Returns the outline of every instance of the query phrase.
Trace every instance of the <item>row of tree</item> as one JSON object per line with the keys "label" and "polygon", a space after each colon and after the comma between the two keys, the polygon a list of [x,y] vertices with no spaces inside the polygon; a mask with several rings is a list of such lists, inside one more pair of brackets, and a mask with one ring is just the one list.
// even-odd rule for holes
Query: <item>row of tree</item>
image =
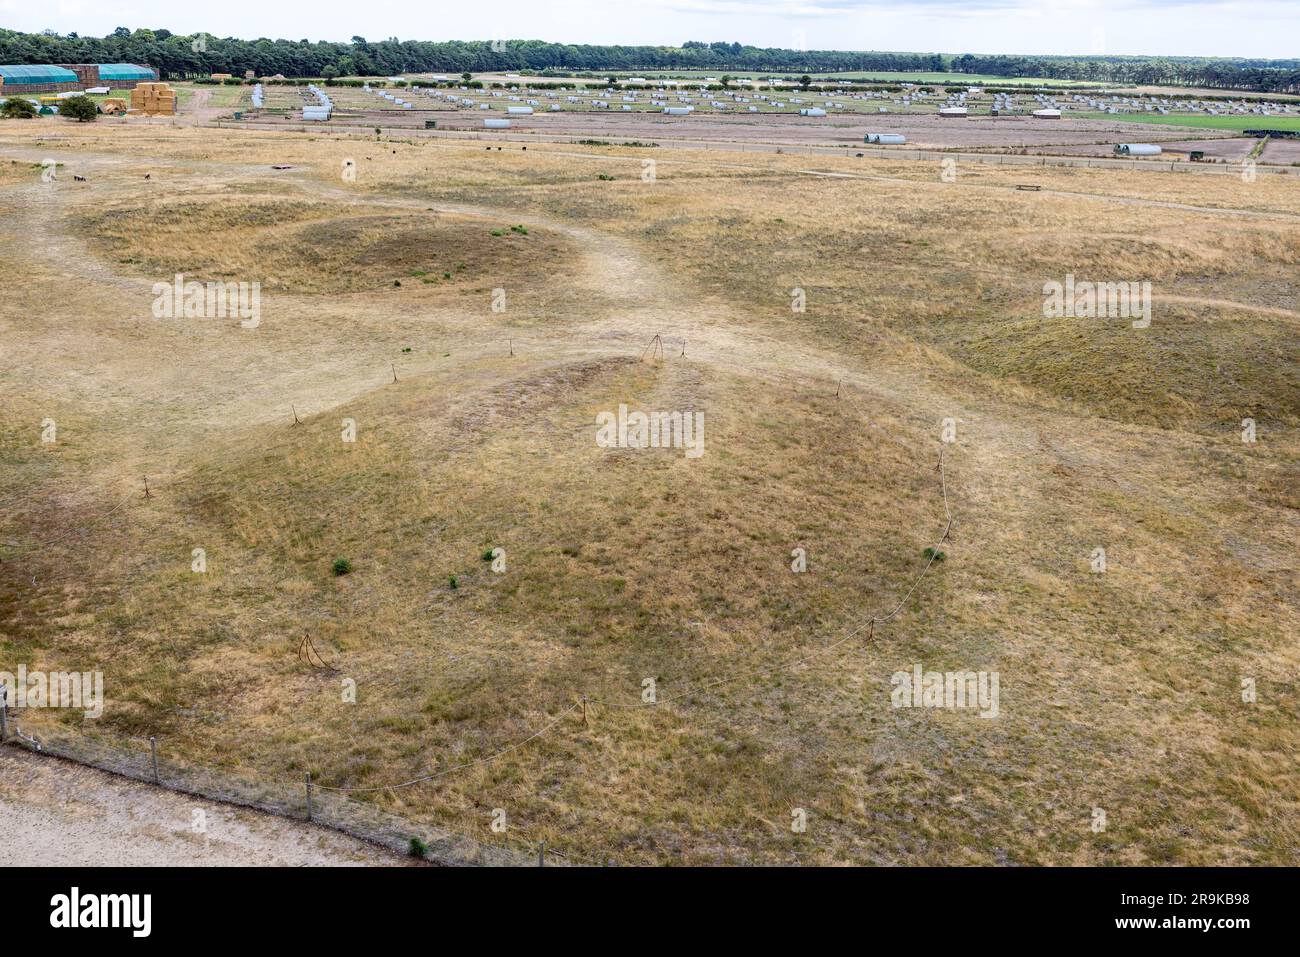
{"label": "row of tree", "polygon": [[952,58],[949,69],[961,73],[1033,78],[1065,79],[1103,83],[1128,83],[1142,85],[1185,86],[1230,90],[1249,90],[1284,93],[1300,92],[1300,59],[1272,60],[1177,57],[1105,56],[1067,57],[984,56],[967,54]]}
{"label": "row of tree", "polygon": [[686,42],[679,47],[575,45],[528,41],[401,41],[395,38],[372,43],[359,36],[346,43],[301,40],[216,38],[205,34],[182,36],[166,30],[120,28],[103,38],[0,30],[0,63],[137,62],[157,67],[164,79],[192,78],[216,72],[294,77],[377,76],[419,72],[449,73],[503,71],[539,73],[602,73],[610,71],[676,71],[695,70],[772,73],[783,76],[832,73],[919,72],[965,74],[1189,86],[1281,92],[1300,91],[1300,60],[1270,60],[1097,56],[1086,57],[945,55],[934,53],[812,51],[746,46],[736,42]]}

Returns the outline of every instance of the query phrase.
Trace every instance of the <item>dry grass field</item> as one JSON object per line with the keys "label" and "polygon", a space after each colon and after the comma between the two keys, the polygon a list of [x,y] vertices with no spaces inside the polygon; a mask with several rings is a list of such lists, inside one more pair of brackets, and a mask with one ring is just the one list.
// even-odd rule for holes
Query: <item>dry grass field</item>
{"label": "dry grass field", "polygon": [[[0,310],[0,663],[104,672],[107,706],[97,721],[71,712],[23,712],[25,731],[131,741],[157,734],[171,756],[262,779],[375,789],[356,796],[430,826],[621,863],[1002,864],[1300,864],[1300,559],[1300,181],[1075,169],[962,167],[945,183],[936,164],[686,151],[394,140],[213,129],[0,123],[0,259],[9,273]],[[919,663],[930,669],[999,672],[1000,713],[891,707],[891,675]],[[705,454],[597,447],[595,415],[618,408],[705,413]],[[1153,320],[1044,318],[1043,284],[1067,278],[1152,283]],[[153,284],[188,279],[261,283],[261,321],[153,318]],[[954,522],[944,555],[911,591],[946,523],[942,479]],[[306,632],[334,672],[303,663],[296,648]],[[54,183],[39,176],[44,157],[63,163]],[[642,704],[644,679],[655,679],[660,702]],[[790,570],[794,548],[807,549],[807,572]],[[506,809],[509,832],[490,830],[495,808]],[[502,573],[483,556],[504,549]]]}

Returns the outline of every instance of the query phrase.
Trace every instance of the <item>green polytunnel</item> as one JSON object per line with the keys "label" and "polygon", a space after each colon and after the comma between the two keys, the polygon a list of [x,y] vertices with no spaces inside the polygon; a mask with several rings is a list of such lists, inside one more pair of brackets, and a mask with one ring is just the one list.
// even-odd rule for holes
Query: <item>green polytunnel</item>
{"label": "green polytunnel", "polygon": [[77,73],[54,65],[0,65],[0,79],[3,79],[3,87],[13,87],[31,85],[40,85],[78,82]]}
{"label": "green polytunnel", "polygon": [[107,82],[154,81],[154,74],[150,69],[138,65],[126,63],[116,63],[112,64],[98,64],[99,81]]}

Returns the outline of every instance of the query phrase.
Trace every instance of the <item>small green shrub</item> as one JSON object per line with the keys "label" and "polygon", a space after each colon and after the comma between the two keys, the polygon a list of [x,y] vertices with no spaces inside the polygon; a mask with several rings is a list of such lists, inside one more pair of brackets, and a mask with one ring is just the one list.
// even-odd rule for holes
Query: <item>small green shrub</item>
{"label": "small green shrub", "polygon": [[458,589],[458,579],[456,575],[453,574],[449,576],[449,587],[454,590]]}
{"label": "small green shrub", "polygon": [[408,852],[411,857],[422,858],[427,854],[429,848],[426,842],[417,837],[410,837],[409,846]]}
{"label": "small green shrub", "polygon": [[335,576],[341,576],[352,572],[352,563],[346,558],[339,557],[335,559],[332,565],[332,570]]}
{"label": "small green shrub", "polygon": [[90,97],[83,95],[79,95],[64,99],[59,104],[59,115],[80,122],[94,122],[98,115],[98,107]]}
{"label": "small green shrub", "polygon": [[946,557],[946,553],[942,551],[938,551],[932,547],[926,547],[923,552],[923,556],[927,559],[932,559],[936,562],[940,562],[944,561]]}
{"label": "small green shrub", "polygon": [[0,107],[0,116],[7,118],[14,118],[29,119],[35,117],[40,113],[38,107],[29,100],[16,96],[10,96]]}

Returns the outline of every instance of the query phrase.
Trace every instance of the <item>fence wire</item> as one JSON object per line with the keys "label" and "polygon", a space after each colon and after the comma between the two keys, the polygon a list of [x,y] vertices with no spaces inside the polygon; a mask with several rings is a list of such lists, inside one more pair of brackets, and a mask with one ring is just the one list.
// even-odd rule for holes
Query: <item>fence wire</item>
{"label": "fence wire", "polygon": [[[174,760],[158,742],[156,771],[149,742],[135,739],[112,742],[58,727],[33,732],[20,726],[9,710],[7,744],[38,754],[54,757],[192,797],[303,822],[308,822],[306,781],[295,785],[281,780],[247,776],[235,770],[204,767]],[[498,843],[489,843],[442,826],[395,814],[371,804],[312,787],[310,822],[400,854],[410,854],[412,838],[417,838],[429,846],[424,859],[439,866],[537,866],[537,848],[504,834]],[[565,854],[547,849],[544,856],[547,867],[574,863]]]}
{"label": "fence wire", "polygon": [[[58,728],[31,735],[18,726],[10,711],[7,743],[198,798],[315,823],[399,853],[410,852],[413,837],[427,843],[426,859],[445,866],[520,866],[545,861],[554,864],[583,864],[580,860],[542,846],[521,846],[504,836],[500,844],[489,844],[439,825],[412,820],[347,796],[403,789],[493,761],[547,735],[581,707],[585,719],[589,705],[612,710],[637,710],[684,699],[704,690],[749,677],[785,670],[830,652],[866,632],[868,643],[874,638],[876,626],[887,624],[900,614],[935,562],[939,548],[948,540],[954,520],[949,507],[942,448],[937,468],[946,525],[922,569],[892,610],[884,615],[873,615],[836,640],[795,658],[766,668],[744,669],[703,681],[678,694],[652,702],[619,703],[581,695],[579,702],[559,711],[539,729],[480,758],[391,784],[350,787],[255,779],[230,771],[173,762],[164,752],[151,750],[150,741],[130,740],[132,748]],[[138,493],[133,492],[104,513],[105,519]],[[656,335],[646,350],[662,349],[662,338]],[[41,544],[48,548],[75,532]]]}

